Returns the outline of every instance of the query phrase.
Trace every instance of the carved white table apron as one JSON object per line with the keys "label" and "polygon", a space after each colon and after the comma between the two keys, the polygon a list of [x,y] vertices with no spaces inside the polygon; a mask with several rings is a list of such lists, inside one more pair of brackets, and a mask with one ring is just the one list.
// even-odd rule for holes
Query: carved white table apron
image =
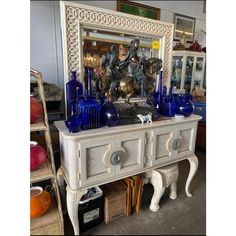
{"label": "carved white table apron", "polygon": [[197,125],[201,117],[197,115],[193,115],[180,119],[173,118],[166,120],[155,121],[150,124],[136,124],[112,127],[104,127],[96,129],[85,130],[77,133],[69,133],[63,121],[56,121],[55,125],[59,131],[60,142],[61,166],[58,171],[58,176],[59,186],[62,182],[62,176],[65,180],[67,185],[66,189],[67,193],[67,210],[74,229],[74,234],[79,235],[78,208],[79,200],[86,192],[88,188],[99,185],[115,181],[123,178],[141,173],[187,159],[190,164],[190,169],[185,188],[187,196],[192,196],[189,191],[189,187],[198,167],[198,160],[194,153],[196,139]]}

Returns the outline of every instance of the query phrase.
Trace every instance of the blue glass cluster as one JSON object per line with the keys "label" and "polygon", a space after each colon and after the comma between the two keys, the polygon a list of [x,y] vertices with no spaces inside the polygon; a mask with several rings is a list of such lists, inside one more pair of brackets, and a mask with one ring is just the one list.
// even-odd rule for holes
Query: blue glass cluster
{"label": "blue glass cluster", "polygon": [[148,99],[147,102],[150,106],[151,103],[154,107],[156,107],[158,113],[160,113],[160,114],[168,117],[172,117],[176,115],[182,115],[187,117],[188,116],[192,114],[194,110],[194,105],[192,101],[192,95],[190,94],[173,94],[172,92],[172,88],[170,88],[168,95],[167,92],[167,88],[164,86],[162,86],[162,71],[160,71],[160,74],[158,87],[157,91],[153,91],[153,97]]}
{"label": "blue glass cluster", "polygon": [[65,123],[70,132],[77,132],[81,130],[96,128],[100,127],[100,112],[101,106],[95,99],[92,95],[91,78],[92,80],[92,69],[88,68],[89,90],[90,95],[88,94],[88,90],[85,91],[85,95],[83,97],[83,91],[82,84],[76,80],[76,76],[75,72],[72,72],[72,77],[70,81],[66,85],[67,112],[67,119]]}

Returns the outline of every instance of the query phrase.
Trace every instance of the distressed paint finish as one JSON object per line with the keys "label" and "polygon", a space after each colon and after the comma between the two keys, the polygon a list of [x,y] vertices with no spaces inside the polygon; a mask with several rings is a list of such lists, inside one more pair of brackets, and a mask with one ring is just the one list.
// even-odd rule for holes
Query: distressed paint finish
{"label": "distressed paint finish", "polygon": [[[55,126],[59,130],[61,151],[61,164],[60,171],[63,175],[68,186],[67,191],[71,203],[67,202],[67,206],[71,208],[76,207],[77,201],[77,197],[73,195],[79,194],[89,188],[118,180],[130,176],[150,171],[173,164],[186,159],[190,162],[190,170],[185,187],[186,193],[190,198],[191,194],[189,190],[190,184],[198,168],[198,160],[194,153],[196,138],[197,123],[202,118],[197,115],[192,115],[183,119],[172,119],[152,122],[152,124],[134,124],[122,126],[108,127],[81,131],[77,133],[70,133],[66,127],[63,120],[54,122]],[[78,218],[75,220],[74,210],[70,209],[72,222],[75,233],[79,232]],[[157,192],[155,195],[152,206],[152,210],[157,210],[159,199],[162,196]],[[175,198],[175,192],[176,188],[175,181],[172,182],[168,180],[171,188],[171,198]],[[113,153],[122,154],[118,161],[114,164],[111,160]],[[154,188],[159,188],[159,185],[153,176]],[[179,145],[174,145],[177,139]],[[165,190],[161,189],[161,193]]]}

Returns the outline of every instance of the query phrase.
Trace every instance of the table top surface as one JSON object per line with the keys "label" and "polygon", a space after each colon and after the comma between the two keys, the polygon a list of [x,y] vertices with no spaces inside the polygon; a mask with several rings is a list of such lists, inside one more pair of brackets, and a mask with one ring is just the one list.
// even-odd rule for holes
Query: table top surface
{"label": "table top surface", "polygon": [[110,127],[106,126],[99,128],[84,130],[74,133],[69,132],[69,131],[65,124],[64,120],[59,121],[55,121],[54,124],[59,131],[61,133],[62,133],[65,138],[87,138],[91,136],[93,136],[97,134],[103,134],[103,133],[107,135],[119,132],[131,131],[140,131],[144,129],[152,129],[157,127],[161,127],[163,126],[180,124],[189,122],[198,121],[203,117],[193,114],[191,116],[182,118],[174,118],[176,117],[168,118],[164,119],[160,117],[161,118],[157,120],[147,124],[147,123],[142,124],[141,121],[139,124],[135,124],[121,125]]}

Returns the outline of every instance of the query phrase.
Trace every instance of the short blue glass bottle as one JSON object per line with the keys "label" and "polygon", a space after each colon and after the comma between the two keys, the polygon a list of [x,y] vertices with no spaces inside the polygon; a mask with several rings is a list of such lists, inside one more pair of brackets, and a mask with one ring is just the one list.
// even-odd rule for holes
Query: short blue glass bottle
{"label": "short blue glass bottle", "polygon": [[193,113],[194,109],[194,105],[192,101],[191,102],[192,97],[188,94],[178,94],[176,97],[177,110],[176,113],[178,115],[184,115],[185,117],[189,116]]}
{"label": "short blue glass bottle", "polygon": [[104,125],[111,126],[115,126],[119,124],[119,114],[115,106],[111,101],[107,100],[105,102],[105,97],[103,96],[100,97],[101,109],[101,124]]}

